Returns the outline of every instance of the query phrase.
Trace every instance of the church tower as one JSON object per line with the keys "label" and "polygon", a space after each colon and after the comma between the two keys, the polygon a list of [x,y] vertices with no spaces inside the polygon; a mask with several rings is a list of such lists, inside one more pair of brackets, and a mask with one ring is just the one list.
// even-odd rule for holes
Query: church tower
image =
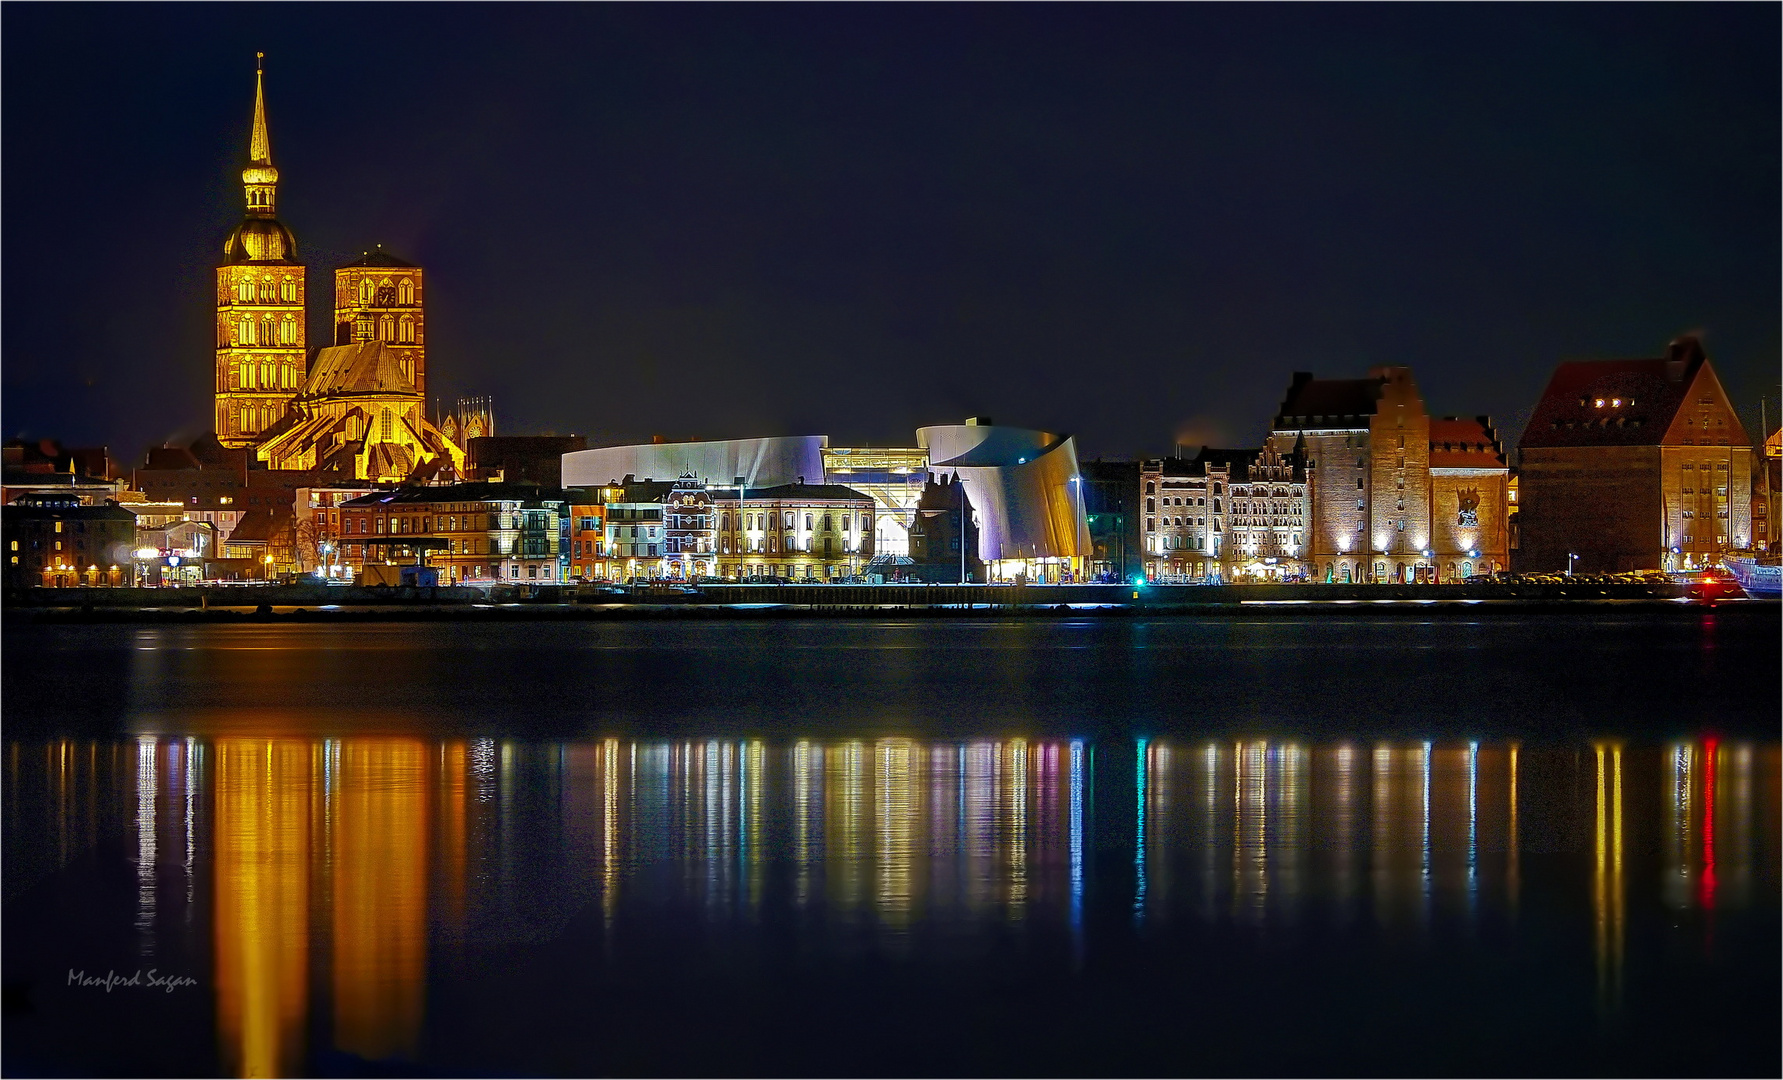
{"label": "church tower", "polygon": [[225,242],[223,264],[217,268],[217,356],[215,370],[215,429],[219,442],[228,447],[247,446],[280,419],[306,379],[305,268],[298,261],[294,236],[276,217],[277,170],[272,166],[264,103],[263,73],[258,63],[249,166],[242,172],[247,214]]}
{"label": "church tower", "polygon": [[335,271],[335,346],[372,341],[383,342],[397,360],[401,370],[424,398],[426,391],[425,339],[422,268],[385,252],[381,246]]}

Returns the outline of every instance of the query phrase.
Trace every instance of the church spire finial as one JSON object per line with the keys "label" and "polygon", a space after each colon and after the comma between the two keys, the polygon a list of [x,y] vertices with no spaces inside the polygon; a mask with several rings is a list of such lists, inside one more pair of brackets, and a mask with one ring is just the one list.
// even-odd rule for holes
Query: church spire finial
{"label": "church spire finial", "polygon": [[263,83],[263,63],[264,53],[256,52],[256,89],[250,155],[250,163],[256,165],[271,165],[270,148],[265,118]]}
{"label": "church spire finial", "polygon": [[269,138],[265,119],[263,53],[256,52],[256,88],[250,148],[250,163],[242,173],[248,211],[251,216],[271,217],[274,213],[278,172],[271,164]]}

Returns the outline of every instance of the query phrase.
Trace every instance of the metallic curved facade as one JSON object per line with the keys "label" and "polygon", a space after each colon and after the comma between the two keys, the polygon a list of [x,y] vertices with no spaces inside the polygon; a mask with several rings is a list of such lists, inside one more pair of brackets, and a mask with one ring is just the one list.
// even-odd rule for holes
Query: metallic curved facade
{"label": "metallic curved facade", "polygon": [[960,476],[979,519],[979,557],[986,561],[1082,558],[1091,552],[1074,438],[1041,431],[987,425],[938,425],[917,430],[918,444],[929,451],[931,472]]}
{"label": "metallic curved facade", "polygon": [[829,442],[825,435],[668,443],[656,443],[596,448],[568,453],[562,457],[562,484],[567,487],[595,487],[622,482],[628,474],[638,480],[672,481],[687,473],[710,485],[730,485],[740,476],[751,487],[771,487],[796,483],[823,483],[824,471],[822,452]]}

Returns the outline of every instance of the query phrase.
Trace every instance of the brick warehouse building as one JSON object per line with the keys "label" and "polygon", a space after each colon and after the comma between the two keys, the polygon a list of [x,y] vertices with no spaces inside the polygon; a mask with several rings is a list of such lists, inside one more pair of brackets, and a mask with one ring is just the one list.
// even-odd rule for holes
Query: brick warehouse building
{"label": "brick warehouse building", "polygon": [[1403,581],[1432,577],[1435,563],[1423,555],[1430,542],[1430,488],[1429,465],[1430,418],[1409,367],[1375,367],[1364,379],[1327,380],[1296,372],[1268,436],[1268,446],[1285,456],[1299,450],[1310,461],[1316,479],[1308,538],[1307,560],[1319,567],[1320,581],[1329,563],[1332,581]]}
{"label": "brick warehouse building", "polygon": [[1574,571],[1688,570],[1707,566],[1752,547],[1751,499],[1752,447],[1698,339],[1687,336],[1672,342],[1663,358],[1562,362],[1555,370],[1519,443],[1519,569],[1534,572],[1566,570],[1572,554]]}

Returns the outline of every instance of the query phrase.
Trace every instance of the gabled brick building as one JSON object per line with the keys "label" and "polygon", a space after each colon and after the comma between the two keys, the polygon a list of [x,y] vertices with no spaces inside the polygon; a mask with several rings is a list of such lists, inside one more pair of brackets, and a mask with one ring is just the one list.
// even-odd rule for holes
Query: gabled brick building
{"label": "gabled brick building", "polygon": [[1692,336],[1673,341],[1662,358],[1563,362],[1557,367],[1520,441],[1520,492],[1518,569],[1537,572],[1567,570],[1570,556],[1576,573],[1697,569],[1752,548],[1751,505],[1752,447],[1699,341]]}

